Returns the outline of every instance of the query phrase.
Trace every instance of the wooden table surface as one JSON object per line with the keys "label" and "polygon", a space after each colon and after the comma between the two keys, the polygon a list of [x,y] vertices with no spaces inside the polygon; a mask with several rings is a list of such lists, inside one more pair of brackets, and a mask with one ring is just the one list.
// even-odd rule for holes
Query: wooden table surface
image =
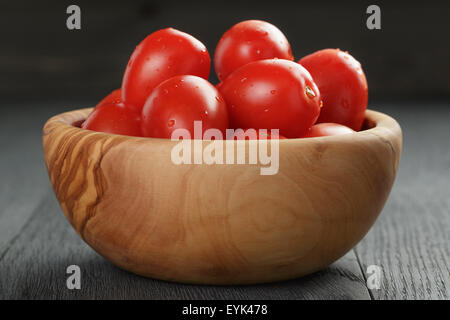
{"label": "wooden table surface", "polygon": [[[50,187],[43,159],[41,140],[41,129],[46,119],[54,114],[76,108],[90,106],[91,102],[82,101],[69,104],[60,102],[25,104],[10,104],[4,107],[0,121],[0,269],[0,299],[252,299],[450,299],[450,105],[446,103],[379,103],[375,109],[389,114],[398,120],[403,129],[404,145],[398,176],[383,212],[369,233],[352,251],[329,267],[307,277],[276,283],[246,286],[200,286],[171,283],[143,278],[119,269],[98,255],[81,240],[66,220]],[[66,286],[66,267],[74,264],[81,267],[81,290],[69,290]],[[378,265],[382,271],[381,289],[368,290],[366,283],[369,265]]]}

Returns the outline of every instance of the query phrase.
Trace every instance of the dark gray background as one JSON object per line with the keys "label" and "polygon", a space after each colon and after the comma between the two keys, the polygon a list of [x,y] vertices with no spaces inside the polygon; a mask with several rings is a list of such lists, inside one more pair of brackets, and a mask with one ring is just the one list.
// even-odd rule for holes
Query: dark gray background
{"label": "dark gray background", "polygon": [[[1,41],[0,60],[0,95],[4,100],[68,99],[73,101],[85,97],[95,102],[112,90],[120,86],[122,75],[130,54],[138,43],[148,34],[158,29],[171,26],[192,34],[204,43],[213,57],[216,44],[223,33],[236,22],[247,19],[263,19],[275,24],[285,33],[291,44],[296,60],[316,50],[328,47],[346,49],[361,62],[368,78],[371,102],[381,100],[448,99],[450,95],[450,24],[448,20],[450,1],[413,2],[409,1],[268,1],[264,0],[254,1],[177,1],[173,0],[83,1],[34,1],[16,0],[0,3],[0,37]],[[66,6],[76,3],[82,8],[82,30],[69,32],[66,27]],[[366,9],[369,4],[379,4],[382,12],[382,30],[371,31],[366,28]],[[216,81],[215,71],[211,68],[211,81]]]}

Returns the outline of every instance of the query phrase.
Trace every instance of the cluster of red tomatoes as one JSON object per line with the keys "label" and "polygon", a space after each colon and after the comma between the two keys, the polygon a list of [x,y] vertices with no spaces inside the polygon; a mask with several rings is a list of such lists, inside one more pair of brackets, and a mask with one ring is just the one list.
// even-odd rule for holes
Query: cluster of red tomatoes
{"label": "cluster of red tomatoes", "polygon": [[157,31],[146,37],[135,49],[126,68],[121,88],[114,91],[100,102],[82,125],[86,129],[125,135],[164,138],[170,138],[173,131],[182,127],[194,135],[194,121],[202,121],[202,131],[212,128],[219,129],[225,135],[226,128],[259,129],[279,129],[280,138],[296,138],[340,134],[361,130],[368,99],[367,82],[359,62],[346,52],[335,49],[320,50],[294,62],[289,42],[281,31],[273,25],[264,21],[250,20],[237,23],[224,34],[217,45],[214,57],[214,67],[220,82],[215,86],[208,82],[211,60],[206,47],[198,40],[189,34],[170,28]]}

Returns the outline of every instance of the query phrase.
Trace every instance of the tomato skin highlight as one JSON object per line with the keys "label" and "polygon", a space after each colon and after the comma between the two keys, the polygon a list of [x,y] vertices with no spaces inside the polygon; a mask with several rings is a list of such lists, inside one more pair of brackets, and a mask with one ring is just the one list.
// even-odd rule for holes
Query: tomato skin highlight
{"label": "tomato skin highlight", "polygon": [[142,134],[147,137],[166,138],[170,139],[173,131],[180,128],[187,129],[194,140],[194,121],[202,121],[202,135],[208,129],[215,128],[221,131],[222,135],[225,136],[225,131],[228,127],[228,113],[224,99],[217,89],[207,81],[200,77],[188,75],[182,76],[175,76],[163,82],[154,89],[144,105],[142,112]]}
{"label": "tomato skin highlight", "polygon": [[235,128],[279,129],[280,135],[290,138],[302,137],[318,118],[321,105],[321,98],[319,90],[308,71],[300,65],[292,61],[281,59],[269,59],[252,62],[236,70],[224,80],[220,90],[226,102],[230,118],[231,125]]}
{"label": "tomato skin highlight", "polygon": [[214,64],[216,73],[219,79],[223,80],[236,69],[250,62],[266,59],[275,58],[293,60],[291,48],[287,39],[283,33],[276,27],[268,22],[257,20],[247,20],[236,24],[224,33],[216,48],[214,58]]}
{"label": "tomato skin highlight", "polygon": [[116,101],[103,101],[96,106],[80,127],[84,129],[108,133],[132,136],[141,136],[140,123],[140,113],[133,108],[128,107],[122,102],[120,102]]}
{"label": "tomato skin highlight", "polygon": [[338,123],[349,127],[356,131],[360,130],[364,119],[368,101],[368,88],[366,78],[359,62],[349,54],[338,49],[323,49],[301,58],[298,62],[309,71],[317,85],[321,93],[323,101],[323,106],[317,123]]}
{"label": "tomato skin highlight", "polygon": [[352,133],[356,132],[354,130],[346,126],[334,123],[318,123],[320,124],[313,125],[308,131],[304,137],[306,138],[317,137],[327,136],[340,135]]}
{"label": "tomato skin highlight", "polygon": [[206,48],[199,40],[188,34],[172,28],[167,28],[155,32],[146,37],[136,48],[131,56],[125,71],[122,82],[122,93],[124,101],[128,104],[133,106],[140,111],[152,90],[163,81],[177,75],[195,75],[208,80],[210,70],[211,60],[208,52]]}

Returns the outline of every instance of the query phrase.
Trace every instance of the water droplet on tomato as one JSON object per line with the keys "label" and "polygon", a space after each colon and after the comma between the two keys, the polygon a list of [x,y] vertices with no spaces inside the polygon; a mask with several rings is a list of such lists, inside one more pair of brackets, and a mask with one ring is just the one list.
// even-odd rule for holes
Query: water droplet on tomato
{"label": "water droplet on tomato", "polygon": [[272,90],[269,92],[273,95],[276,94],[276,90]]}
{"label": "water droplet on tomato", "polygon": [[248,79],[245,77],[241,79],[240,82],[242,83],[246,81]]}
{"label": "water droplet on tomato", "polygon": [[349,109],[350,106],[348,100],[346,99],[342,99],[341,102],[342,107],[345,109]]}
{"label": "water droplet on tomato", "polygon": [[316,93],[308,86],[305,87],[305,92],[308,97],[310,98],[314,98],[316,97]]}
{"label": "water droplet on tomato", "polygon": [[173,127],[175,124],[175,120],[171,119],[168,121],[168,127]]}

